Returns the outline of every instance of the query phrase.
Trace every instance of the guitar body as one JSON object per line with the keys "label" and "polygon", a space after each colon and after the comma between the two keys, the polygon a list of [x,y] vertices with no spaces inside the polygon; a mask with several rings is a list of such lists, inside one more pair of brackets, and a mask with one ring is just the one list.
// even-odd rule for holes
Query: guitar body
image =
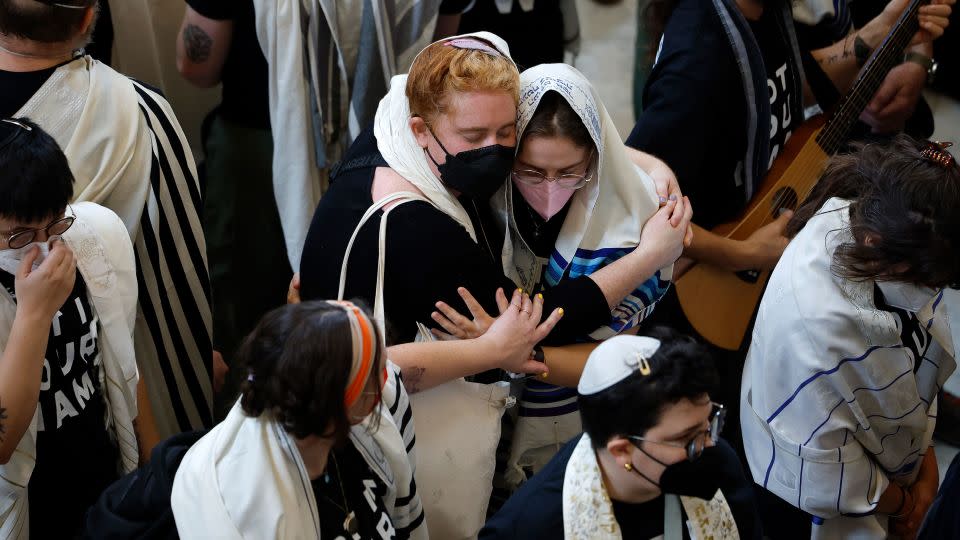
{"label": "guitar body", "polygon": [[[752,271],[735,273],[704,263],[696,263],[676,281],[677,294],[684,313],[691,324],[704,339],[719,347],[730,350],[737,350],[741,344],[769,277],[770,271]],[[793,133],[774,163],[748,207],[737,221],[716,227],[713,232],[732,239],[745,240],[757,230],[773,221],[782,209],[795,209],[818,181],[830,158],[816,140],[826,122],[822,115],[811,118]]]}

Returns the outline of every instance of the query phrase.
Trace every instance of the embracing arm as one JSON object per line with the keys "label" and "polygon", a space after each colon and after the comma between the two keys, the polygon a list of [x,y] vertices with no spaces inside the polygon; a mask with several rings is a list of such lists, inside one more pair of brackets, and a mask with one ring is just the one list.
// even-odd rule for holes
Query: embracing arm
{"label": "embracing arm", "polygon": [[[543,364],[532,359],[533,347],[547,336],[564,314],[561,309],[556,309],[541,323],[544,301],[542,294],[532,298],[515,290],[510,301],[502,306],[502,313],[482,336],[456,341],[433,341],[396,345],[388,349],[391,361],[400,367],[404,385],[410,394],[428,389],[448,381],[498,368],[511,372],[541,374],[547,369]],[[504,296],[497,301],[507,302]]]}
{"label": "embracing arm", "polygon": [[499,353],[479,338],[469,340],[420,342],[395,345],[388,349],[389,357],[400,369],[405,388],[409,394],[414,394],[458,378],[474,375],[498,367],[501,361]]}
{"label": "embracing arm", "polygon": [[234,25],[232,19],[218,20],[209,18],[196,12],[191,6],[187,6],[177,42],[177,69],[187,81],[201,88],[209,88],[219,84],[223,67],[230,49]]}
{"label": "embracing arm", "polygon": [[[633,251],[611,264],[598,270],[589,276],[602,290],[611,310],[642,283],[655,274],[658,270],[675,262],[681,254],[692,216],[692,207],[686,198],[671,200],[647,221],[643,228],[639,244]],[[679,221],[676,226],[672,221]]]}
{"label": "embracing arm", "polygon": [[600,343],[585,343],[583,344],[568,345],[561,347],[543,347],[544,357],[544,363],[549,371],[543,379],[547,383],[576,389],[588,357]]}

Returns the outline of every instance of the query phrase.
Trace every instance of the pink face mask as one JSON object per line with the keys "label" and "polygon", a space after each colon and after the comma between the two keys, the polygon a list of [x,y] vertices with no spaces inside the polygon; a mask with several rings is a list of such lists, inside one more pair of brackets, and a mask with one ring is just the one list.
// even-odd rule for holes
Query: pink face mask
{"label": "pink face mask", "polygon": [[514,186],[522,195],[525,201],[545,220],[550,219],[562,210],[577,190],[562,187],[553,181],[545,181],[536,185],[531,185],[520,182],[514,181]]}

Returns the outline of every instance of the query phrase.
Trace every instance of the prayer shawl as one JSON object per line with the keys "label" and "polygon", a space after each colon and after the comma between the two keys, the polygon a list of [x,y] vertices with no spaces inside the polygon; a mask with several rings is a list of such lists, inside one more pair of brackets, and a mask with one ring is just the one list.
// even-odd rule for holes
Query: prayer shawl
{"label": "prayer shawl", "polygon": [[[311,482],[294,440],[280,425],[265,415],[255,418],[246,416],[238,402],[224,421],[197,442],[184,457],[174,480],[171,503],[180,537],[186,539],[241,539],[313,540],[321,538],[319,516]],[[382,405],[361,424],[351,428],[350,441],[387,488],[383,500],[391,516],[398,537],[425,540],[428,536],[413,476],[413,426],[409,416],[409,400],[399,379],[399,369],[388,363],[391,375],[384,389]],[[373,429],[373,414],[379,414],[379,427]]]}
{"label": "prayer shawl", "polygon": [[922,457],[929,451],[935,422],[937,394],[955,367],[951,321],[956,325],[957,305],[953,293],[940,292],[916,316],[920,326],[905,344],[897,316],[874,306],[874,280],[851,281],[836,276],[830,269],[837,246],[854,241],[849,226],[849,201],[831,198],[789,245],[772,275],[761,303],[744,371],[741,398],[741,422],[746,453],[754,481],[791,504],[814,516],[813,538],[886,538],[887,516],[872,513],[880,497],[891,481],[910,486],[916,477]]}
{"label": "prayer shawl", "polygon": [[[544,95],[551,91],[559,93],[581,118],[597,149],[592,179],[571,198],[568,212],[546,269],[545,279],[548,286],[554,287],[562,280],[588,276],[634,250],[639,243],[642,229],[647,220],[659,210],[658,198],[653,180],[630,161],[624,145],[609,114],[589,81],[576,69],[564,64],[549,64],[528,69],[521,76],[521,93],[518,124],[518,140],[522,141],[524,132]],[[517,232],[513,204],[513,182],[508,180],[491,202],[505,232],[502,260],[505,274],[526,290],[533,290],[544,275],[542,265]],[[672,274],[672,264],[658,271],[629,295],[612,311],[610,323],[592,333],[588,339],[596,341],[606,339],[634,327],[647,316],[668,288]]]}
{"label": "prayer shawl", "polygon": [[[137,306],[137,282],[134,252],[124,223],[110,210],[92,203],[79,203],[72,206],[76,216],[75,224],[62,236],[75,255],[78,269],[85,284],[92,309],[98,320],[99,359],[102,367],[99,381],[107,407],[108,415],[106,424],[117,442],[121,460],[120,466],[124,473],[135,470],[140,457],[132,422],[137,416],[137,394],[138,372],[134,354],[134,328]],[[28,485],[35,466],[36,442],[41,412],[38,403],[36,413],[8,463],[0,466],[0,540],[29,539]],[[17,305],[5,288],[0,287],[0,350],[5,349],[16,315]]]}
{"label": "prayer shawl", "polygon": [[257,35],[269,67],[270,114],[275,147],[273,171],[274,189],[291,266],[299,270],[302,249],[314,210],[327,184],[329,167],[339,160],[343,151],[372,120],[377,102],[387,91],[387,80],[407,70],[413,58],[432,39],[441,0],[255,0]]}
{"label": "prayer shawl", "polygon": [[[563,519],[565,540],[622,540],[622,534],[614,514],[613,505],[604,485],[603,476],[589,437],[585,433],[578,443],[566,467],[563,486]],[[708,501],[693,497],[666,495],[665,507],[664,540],[680,540],[684,526],[676,522],[682,519],[676,500],[680,501],[687,516],[697,516],[688,520],[686,526],[694,540],[706,540],[712,538],[739,538],[737,526],[731,509],[722,491],[718,490],[713,499]]]}
{"label": "prayer shawl", "polygon": [[[584,278],[619,259],[637,247],[644,224],[659,208],[655,185],[650,177],[631,162],[616,127],[592,85],[579,71],[565,64],[549,64],[528,69],[521,76],[521,94],[518,124],[518,140],[522,137],[543,96],[550,91],[558,92],[579,116],[590,134],[596,148],[595,166],[590,167],[594,177],[570,199],[568,212],[546,267],[527,245],[518,232],[514,216],[513,197],[520,196],[509,179],[492,200],[493,209],[505,234],[502,255],[504,273],[525,290],[534,291],[544,284],[549,289],[564,279]],[[535,471],[544,466],[563,443],[582,431],[575,391],[528,379],[521,401],[505,479],[513,486],[524,479],[523,469],[530,467]],[[656,303],[668,289],[673,272],[671,264],[650,276],[612,310],[609,323],[581,339],[585,341],[599,341],[633,328],[652,312]]]}
{"label": "prayer shawl", "polygon": [[96,202],[113,210],[123,221],[134,243],[139,299],[135,335],[136,361],[145,379],[160,436],[212,426],[212,391],[209,369],[212,356],[210,303],[205,244],[199,216],[201,201],[194,160],[177,121],[167,102],[153,90],[120,74],[87,56],[60,67],[16,115],[29,117],[50,133],[64,150],[76,178],[74,189],[75,200]]}
{"label": "prayer shawl", "polygon": [[[476,234],[472,223],[465,209],[432,170],[425,152],[419,145],[409,125],[411,114],[408,100],[405,92],[407,75],[399,75],[392,78],[389,92],[381,101],[377,111],[374,126],[374,132],[379,150],[390,168],[415,186],[438,209],[464,227],[471,237],[476,243]],[[510,60],[509,48],[506,43],[496,35],[486,32],[480,32],[455,37],[473,37],[487,42]]]}

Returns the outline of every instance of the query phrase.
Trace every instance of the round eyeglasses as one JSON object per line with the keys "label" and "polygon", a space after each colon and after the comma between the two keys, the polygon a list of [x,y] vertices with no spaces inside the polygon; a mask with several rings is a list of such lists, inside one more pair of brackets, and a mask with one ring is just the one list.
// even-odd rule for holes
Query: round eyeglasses
{"label": "round eyeglasses", "polygon": [[[554,182],[562,188],[569,189],[578,189],[582,187],[592,180],[594,173],[582,175],[576,174],[565,174],[554,177],[547,176],[540,172],[535,170],[525,169],[514,169],[511,175],[514,180],[523,184],[535,186],[547,181]],[[587,159],[588,163],[592,161],[593,153],[592,150]]]}
{"label": "round eyeglasses", "polygon": [[[75,214],[65,216],[53,221],[43,228],[31,229],[25,229],[10,233],[0,232],[0,235],[7,235],[7,247],[10,249],[20,249],[32,243],[40,232],[44,232],[47,238],[62,235],[75,223]],[[68,206],[71,214],[73,214],[73,210]]]}
{"label": "round eyeglasses", "polygon": [[709,428],[696,434],[691,440],[685,443],[657,441],[638,436],[631,436],[625,437],[639,448],[641,442],[645,442],[685,449],[687,454],[687,459],[693,461],[700,457],[707,446],[708,442],[715,444],[723,428],[727,411],[722,404],[711,402],[712,408],[709,418]]}

